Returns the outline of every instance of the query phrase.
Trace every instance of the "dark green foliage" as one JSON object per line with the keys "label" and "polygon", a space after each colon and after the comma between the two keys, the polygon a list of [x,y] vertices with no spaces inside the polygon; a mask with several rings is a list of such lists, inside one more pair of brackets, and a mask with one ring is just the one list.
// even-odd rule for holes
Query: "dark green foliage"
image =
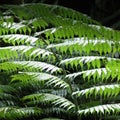
{"label": "dark green foliage", "polygon": [[87,119],[96,120],[101,119],[99,120],[119,119],[120,109],[120,58],[120,32],[100,25],[100,24],[89,17],[83,14],[73,10],[59,6],[56,6],[44,4],[26,4],[21,6],[9,5],[1,6],[0,9],[2,10],[0,18],[0,89],[0,119],[3,120],[49,120],[83,120]]}

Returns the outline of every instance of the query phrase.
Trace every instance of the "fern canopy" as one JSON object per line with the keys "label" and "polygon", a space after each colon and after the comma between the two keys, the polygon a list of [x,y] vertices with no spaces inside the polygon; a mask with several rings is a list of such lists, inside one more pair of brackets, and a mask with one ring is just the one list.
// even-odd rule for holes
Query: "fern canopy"
{"label": "fern canopy", "polygon": [[114,119],[119,120],[120,110],[120,35],[120,31],[114,30],[101,25],[96,21],[91,19],[90,17],[71,9],[60,6],[44,4],[38,4],[10,5],[6,5],[0,6],[1,13],[0,16],[0,120],[65,120],[83,120],[88,119],[93,120],[103,120]]}

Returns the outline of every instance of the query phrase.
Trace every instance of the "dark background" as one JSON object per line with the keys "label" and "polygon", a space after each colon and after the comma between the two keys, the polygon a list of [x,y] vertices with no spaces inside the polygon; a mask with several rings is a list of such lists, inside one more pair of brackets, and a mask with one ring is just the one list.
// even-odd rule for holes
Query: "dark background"
{"label": "dark background", "polygon": [[75,10],[79,11],[86,14],[90,16],[94,19],[102,23],[103,25],[111,27],[115,29],[119,29],[120,31],[120,0],[10,0],[12,1],[8,0],[0,0],[0,4],[2,5],[3,4],[14,4],[29,3],[36,2],[36,3],[38,2],[50,4],[56,4],[71,8]]}

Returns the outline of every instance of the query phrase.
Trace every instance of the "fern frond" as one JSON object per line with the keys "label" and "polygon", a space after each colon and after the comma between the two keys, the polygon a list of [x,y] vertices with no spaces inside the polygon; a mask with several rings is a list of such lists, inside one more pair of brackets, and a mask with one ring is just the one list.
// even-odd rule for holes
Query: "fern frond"
{"label": "fern frond", "polygon": [[110,61],[106,66],[106,68],[111,70],[111,75],[112,79],[117,78],[118,82],[120,79],[120,60],[119,59],[115,61],[115,60]]}
{"label": "fern frond", "polygon": [[81,76],[84,78],[87,78],[89,81],[91,77],[95,78],[93,80],[95,81],[100,79],[100,77],[102,81],[105,80],[107,81],[107,78],[109,78],[111,74],[111,71],[109,69],[103,68],[99,68],[97,69],[93,69],[80,72],[74,73],[73,73],[66,75],[66,78],[72,79],[76,79],[74,78]]}
{"label": "fern frond", "polygon": [[19,59],[17,58],[21,59],[22,57],[32,59],[30,58],[34,59],[32,58],[37,58],[46,59],[46,57],[49,61],[50,59],[54,61],[55,59],[54,55],[53,53],[48,51],[44,49],[34,47],[30,46],[20,45],[22,46],[14,46],[4,47],[0,48],[0,58],[15,59],[13,58]]}
{"label": "fern frond", "polygon": [[0,109],[0,119],[4,119],[5,118],[11,120],[20,118],[24,118],[29,116],[33,116],[42,114],[42,110],[39,108],[30,107],[28,108],[22,108],[8,107],[3,107],[1,108]]}
{"label": "fern frond", "polygon": [[10,106],[8,107],[12,106],[16,106],[16,103],[12,101],[14,100],[12,99],[10,100],[0,100],[0,107],[3,107]]}
{"label": "fern frond", "polygon": [[106,62],[112,60],[116,60],[118,59],[108,57],[96,56],[80,56],[82,57],[77,57],[65,59],[66,60],[61,60],[60,64],[64,64],[63,65],[65,64],[67,68],[69,64],[71,66],[73,67],[73,66],[77,68],[77,67],[79,64],[82,68],[85,63],[88,67],[88,70],[90,66],[94,67],[94,68],[98,67],[96,68],[100,68],[103,63],[101,63],[102,60],[106,60]]}
{"label": "fern frond", "polygon": [[107,97],[117,96],[120,92],[120,85],[118,84],[114,84],[110,85],[107,85],[97,86],[86,89],[79,91],[73,92],[73,95],[82,96],[84,96],[85,94],[86,98],[87,98],[91,96],[95,96],[96,97],[98,95],[102,96]]}
{"label": "fern frond", "polygon": [[14,45],[17,43],[18,45],[21,44],[26,44],[35,45],[35,44],[39,39],[38,38],[26,35],[18,34],[11,34],[9,35],[1,35],[0,38],[2,38],[6,43],[10,43]]}
{"label": "fern frond", "polygon": [[52,73],[61,73],[63,71],[62,68],[60,68],[54,65],[43,62],[31,61],[14,61],[12,62],[5,62],[0,64],[0,69],[4,71],[9,71],[7,72],[12,71],[17,71],[21,70],[32,71],[36,71],[34,70],[39,71],[44,71]]}
{"label": "fern frond", "polygon": [[23,97],[23,101],[27,101],[27,104],[32,104],[30,105],[34,104],[43,103],[47,102],[45,103],[50,103],[50,102],[55,106],[57,106],[64,109],[71,110],[69,109],[74,109],[75,107],[75,106],[72,102],[67,99],[66,99],[63,97],[57,95],[44,93],[45,94],[42,93],[38,93],[40,94],[34,94]]}
{"label": "fern frond", "polygon": [[13,93],[17,92],[12,86],[8,85],[1,85],[0,83],[0,93],[4,92],[7,93]]}
{"label": "fern frond", "polygon": [[59,95],[63,97],[66,97],[68,93],[68,90],[66,89],[61,89],[63,88],[56,90],[52,90],[52,92],[51,93],[55,95]]}
{"label": "fern frond", "polygon": [[94,23],[92,24],[96,23],[94,24],[100,24],[98,22],[93,20],[89,17],[84,14],[80,14],[82,13],[76,11],[72,9],[59,6],[54,6],[52,10],[54,10],[52,11],[56,13],[55,14],[62,16],[64,18],[69,18],[73,20],[79,20],[85,23],[92,23],[90,24]]}
{"label": "fern frond", "polygon": [[55,73],[61,73],[62,72],[62,68],[60,68],[54,65],[43,62],[31,61],[14,61],[13,64],[20,65],[24,67],[25,68],[31,69],[35,69],[44,71],[45,69],[46,72]]}
{"label": "fern frond", "polygon": [[[48,33],[50,38],[54,38],[52,37],[55,36],[55,38],[73,38],[76,34],[76,36],[81,38],[83,36],[85,37],[83,38],[94,39],[94,35],[96,38],[103,39],[103,35],[105,39],[113,39],[112,36],[113,38],[113,34],[116,34],[116,37],[119,33],[119,32],[112,30],[111,32],[111,30],[100,27],[100,33],[97,29],[87,25],[88,24],[86,24],[79,22],[75,22],[74,24],[70,25],[69,24],[65,26],[63,25],[62,27],[58,27],[61,29],[57,29],[55,32],[51,33],[50,32]],[[114,38],[114,40],[118,40],[117,41],[119,40],[119,37],[118,37]],[[106,34],[107,33],[109,34]]]}
{"label": "fern frond", "polygon": [[46,19],[44,18],[34,18],[36,19],[31,19],[28,21],[28,25],[32,26],[35,30],[35,32],[38,28],[41,29],[43,28],[44,29],[50,25],[48,24]]}
{"label": "fern frond", "polygon": [[111,104],[101,105],[89,108],[88,108],[84,110],[79,110],[78,112],[80,115],[93,114],[97,113],[99,116],[101,114],[107,116],[105,115],[118,114],[120,111],[120,104],[119,103],[117,104]]}
{"label": "fern frond", "polygon": [[17,64],[15,64],[11,62],[2,62],[4,63],[0,63],[0,70],[4,72],[12,72],[17,71],[22,69],[22,66]]}
{"label": "fern frond", "polygon": [[17,23],[13,22],[13,23],[8,22],[10,23],[4,22],[2,25],[3,29],[2,29],[1,33],[4,35],[9,32],[11,33],[15,33],[19,32],[21,34],[22,33],[26,34],[26,32],[31,33],[31,29],[26,25],[22,23]]}
{"label": "fern frond", "polygon": [[5,92],[1,93],[0,94],[0,100],[6,100],[4,101],[11,100],[15,100],[17,98],[13,95],[8,93],[3,93]]}
{"label": "fern frond", "polygon": [[113,41],[98,39],[89,40],[88,38],[88,40],[84,38],[75,38],[71,39],[68,39],[63,42],[64,43],[55,44],[51,44],[47,46],[48,50],[50,48],[56,48],[57,52],[60,52],[68,54],[68,50],[70,54],[74,53],[75,52],[81,54],[84,52],[88,54],[92,51],[98,52],[98,53],[102,54],[111,53],[112,49],[112,44],[114,44],[114,42]]}
{"label": "fern frond", "polygon": [[120,116],[120,115],[116,115],[118,114],[114,115],[111,115],[103,117],[101,118],[108,120],[119,120]]}
{"label": "fern frond", "polygon": [[[48,18],[49,16],[50,15],[54,15],[54,13],[57,17],[58,15],[64,18],[75,19],[75,20],[79,20],[85,23],[89,23],[93,24],[91,23],[99,24],[98,22],[93,20],[89,17],[88,16],[76,11],[69,8],[61,7],[63,6],[50,5],[39,3],[36,4],[26,4],[23,6],[16,6],[12,5],[11,7],[11,5],[7,6],[9,5],[2,7],[5,9],[6,7],[11,8],[12,12],[21,18],[25,18],[27,19],[34,18],[34,16],[39,17],[37,18],[45,16],[46,18],[48,14]],[[27,9],[28,11],[29,9],[29,13],[33,13],[33,15],[26,15],[27,11],[28,13]],[[36,13],[40,12],[39,13],[39,14]]]}
{"label": "fern frond", "polygon": [[[51,107],[53,108],[49,107],[44,109],[43,110],[45,114],[51,114],[52,113],[53,114],[62,115],[66,114],[67,111],[65,109],[56,107]],[[68,111],[68,113],[69,113],[69,112]]]}
{"label": "fern frond", "polygon": [[11,83],[21,82],[24,84],[22,85],[28,84],[32,84],[32,85],[37,87],[38,86],[40,87],[41,82],[42,84],[42,86],[50,86],[55,87],[59,86],[59,88],[69,88],[69,84],[65,82],[65,81],[58,77],[50,74],[45,73],[31,72],[21,72],[23,73],[19,72],[21,73],[12,76]]}
{"label": "fern frond", "polygon": [[18,58],[18,54],[17,51],[13,51],[9,49],[11,49],[11,47],[0,47],[0,59],[9,59],[7,60],[12,59]]}

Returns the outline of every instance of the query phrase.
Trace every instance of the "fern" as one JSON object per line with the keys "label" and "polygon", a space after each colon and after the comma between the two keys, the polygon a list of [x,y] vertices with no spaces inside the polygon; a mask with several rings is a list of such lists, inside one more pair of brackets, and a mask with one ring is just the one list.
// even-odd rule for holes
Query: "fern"
{"label": "fern", "polygon": [[96,21],[91,19],[90,17],[71,9],[60,6],[37,3],[33,4],[15,5],[6,5],[0,6],[0,10],[2,10],[0,18],[0,120],[21,120],[26,119],[39,120],[71,120],[100,119],[104,120],[111,119],[119,120],[120,108],[120,59],[120,31],[115,30],[102,26]]}

